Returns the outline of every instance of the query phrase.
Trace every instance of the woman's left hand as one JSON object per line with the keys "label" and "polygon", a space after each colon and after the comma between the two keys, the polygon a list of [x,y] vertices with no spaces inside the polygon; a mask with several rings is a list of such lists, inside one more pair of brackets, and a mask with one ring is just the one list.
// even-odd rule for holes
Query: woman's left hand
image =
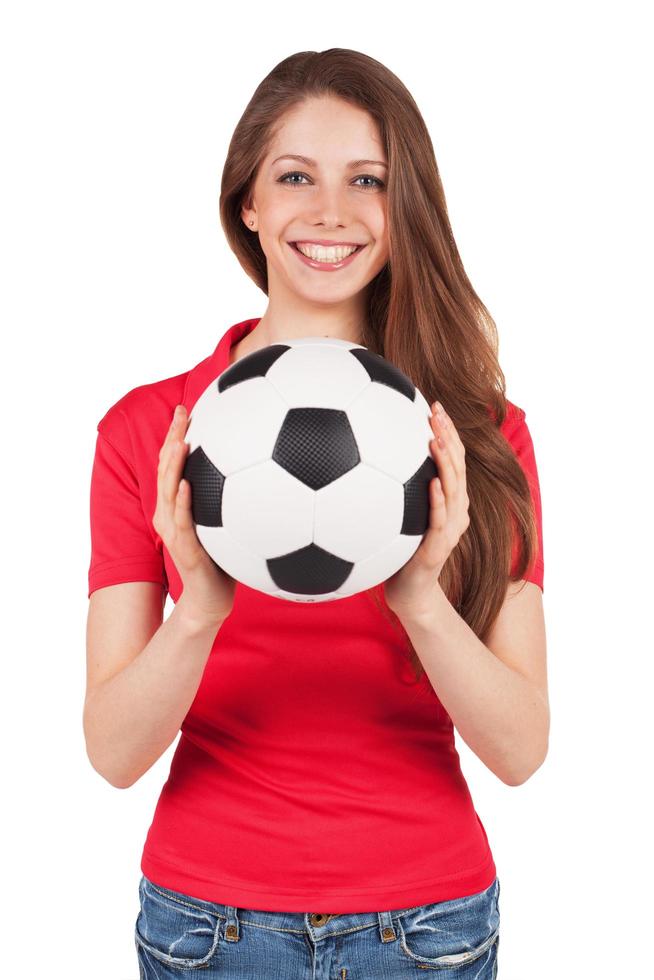
{"label": "woman's left hand", "polygon": [[[439,576],[448,557],[469,525],[469,501],[466,484],[465,448],[449,417],[443,411],[443,416],[432,414],[429,420],[436,437],[429,444],[440,476],[432,479],[429,486],[430,504],[429,526],[419,546],[407,563],[384,582],[384,591],[387,605],[401,620],[426,613],[433,607],[435,594],[440,589]],[[441,405],[436,401],[432,406],[433,414]]]}

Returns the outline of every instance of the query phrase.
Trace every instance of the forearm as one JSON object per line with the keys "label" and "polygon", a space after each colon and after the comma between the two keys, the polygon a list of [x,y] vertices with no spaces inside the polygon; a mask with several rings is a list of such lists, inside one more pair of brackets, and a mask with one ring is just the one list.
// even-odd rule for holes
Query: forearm
{"label": "forearm", "polygon": [[88,756],[94,768],[115,787],[125,788],[131,785],[152,766],[174,740],[194,699],[219,626],[196,620],[184,604],[182,595],[171,614],[161,625],[138,656],[121,671],[99,686],[89,695],[84,707],[84,728]]}
{"label": "forearm", "polygon": [[402,618],[403,625],[438,697],[464,741],[489,769],[508,785],[517,785],[527,779],[542,763],[547,753],[549,729],[549,710],[539,692],[527,678],[510,668],[486,647],[454,608],[439,586],[433,609],[426,615],[416,619]]}

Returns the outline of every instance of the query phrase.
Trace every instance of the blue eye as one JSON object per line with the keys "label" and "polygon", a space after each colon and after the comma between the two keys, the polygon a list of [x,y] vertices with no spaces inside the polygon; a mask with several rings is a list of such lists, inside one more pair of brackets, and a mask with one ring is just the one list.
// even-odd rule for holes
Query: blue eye
{"label": "blue eye", "polygon": [[[309,179],[306,174],[297,171],[293,171],[285,174],[277,180],[281,183],[287,183],[291,186],[302,186],[298,181],[288,181],[288,177],[303,177]],[[357,180],[365,179],[374,181],[376,185],[382,188],[386,185],[378,178],[372,175],[363,174],[354,179]],[[374,189],[374,185],[368,184],[361,189]]]}

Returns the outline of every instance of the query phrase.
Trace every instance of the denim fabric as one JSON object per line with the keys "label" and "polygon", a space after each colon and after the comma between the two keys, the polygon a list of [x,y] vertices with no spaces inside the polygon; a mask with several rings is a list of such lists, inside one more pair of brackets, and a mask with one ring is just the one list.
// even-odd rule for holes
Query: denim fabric
{"label": "denim fabric", "polygon": [[140,906],[134,934],[141,979],[199,977],[205,980],[403,980],[437,974],[445,980],[493,980],[497,977],[499,937],[499,878],[484,891],[456,899],[404,909],[364,913],[341,914],[280,912],[243,909],[198,899],[161,886],[142,876],[139,887]]}

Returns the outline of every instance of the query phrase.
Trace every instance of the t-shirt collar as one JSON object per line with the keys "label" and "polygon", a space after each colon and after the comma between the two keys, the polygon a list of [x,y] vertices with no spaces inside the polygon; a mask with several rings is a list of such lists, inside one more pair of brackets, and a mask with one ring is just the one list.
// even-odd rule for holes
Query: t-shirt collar
{"label": "t-shirt collar", "polygon": [[186,381],[182,401],[189,415],[200,396],[213,380],[217,378],[228,366],[231,348],[254,329],[261,317],[257,317],[234,324],[228,329],[219,342],[213,353],[189,371]]}

